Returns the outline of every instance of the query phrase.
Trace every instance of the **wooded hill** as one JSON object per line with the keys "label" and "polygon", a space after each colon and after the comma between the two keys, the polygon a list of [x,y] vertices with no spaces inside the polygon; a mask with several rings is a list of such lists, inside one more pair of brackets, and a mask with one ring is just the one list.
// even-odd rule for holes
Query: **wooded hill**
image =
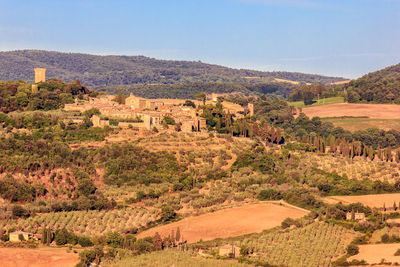
{"label": "wooded hill", "polygon": [[[67,82],[78,79],[85,85],[94,88],[100,86],[106,91],[112,90],[117,85],[131,85],[128,90],[134,90],[134,84],[167,84],[205,82],[214,82],[257,83],[278,84],[275,78],[304,83],[325,84],[343,80],[342,78],[328,77],[319,75],[290,72],[265,72],[230,68],[221,66],[192,61],[181,61],[159,60],[142,56],[103,56],[75,53],[65,53],[35,50],[19,50],[21,51],[0,52],[0,80],[25,80],[32,83],[34,75],[33,68],[38,67],[47,68],[47,78],[57,78]],[[294,87],[288,83],[283,83],[289,88]],[[185,86],[185,90],[191,86]],[[141,96],[147,96],[147,92]]]}
{"label": "wooded hill", "polygon": [[351,103],[364,102],[387,103],[393,103],[400,104],[400,63],[375,72],[370,73],[358,79],[352,81],[344,86],[347,91],[348,95],[347,100]]}

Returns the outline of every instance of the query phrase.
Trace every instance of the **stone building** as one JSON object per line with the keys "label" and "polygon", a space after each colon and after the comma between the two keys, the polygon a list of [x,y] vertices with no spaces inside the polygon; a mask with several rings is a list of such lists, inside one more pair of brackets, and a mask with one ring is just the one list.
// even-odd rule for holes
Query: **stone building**
{"label": "stone building", "polygon": [[46,81],[46,69],[44,68],[36,68],[34,69],[35,73],[35,83],[44,82]]}
{"label": "stone building", "polygon": [[9,241],[16,242],[25,241],[29,239],[30,237],[33,238],[33,235],[34,234],[21,231],[16,231],[9,234]]}
{"label": "stone building", "polygon": [[346,220],[350,220],[365,221],[366,219],[365,215],[364,213],[356,212],[347,212],[346,215]]}

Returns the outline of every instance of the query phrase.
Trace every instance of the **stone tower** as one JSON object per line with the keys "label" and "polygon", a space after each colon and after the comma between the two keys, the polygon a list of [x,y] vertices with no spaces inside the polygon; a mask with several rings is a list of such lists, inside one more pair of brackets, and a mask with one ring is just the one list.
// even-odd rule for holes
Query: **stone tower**
{"label": "stone tower", "polygon": [[249,116],[253,116],[254,114],[254,105],[252,103],[248,103]]}
{"label": "stone tower", "polygon": [[36,68],[34,69],[35,73],[35,83],[44,82],[46,81],[46,69],[44,68]]}

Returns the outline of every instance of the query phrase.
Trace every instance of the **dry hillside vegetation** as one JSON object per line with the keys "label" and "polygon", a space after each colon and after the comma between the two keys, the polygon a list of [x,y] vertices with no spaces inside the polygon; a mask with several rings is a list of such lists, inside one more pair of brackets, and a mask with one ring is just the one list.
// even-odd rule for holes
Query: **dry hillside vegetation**
{"label": "dry hillside vegetation", "polygon": [[168,151],[174,153],[180,163],[187,163],[194,168],[217,168],[228,169],[236,159],[237,154],[243,151],[251,145],[252,141],[245,138],[234,138],[223,135],[215,135],[215,139],[213,134],[191,133],[174,133],[170,134],[164,134],[144,139],[139,140],[138,145],[155,152],[160,151]]}
{"label": "dry hillside vegetation", "polygon": [[138,237],[154,236],[156,232],[165,237],[179,226],[181,233],[190,244],[202,240],[211,240],[217,238],[224,238],[257,232],[280,225],[283,220],[288,217],[295,219],[302,217],[308,213],[308,211],[284,205],[280,205],[276,203],[262,203],[258,204],[246,205],[239,207],[222,210],[198,216],[190,217],[174,223],[153,228],[147,231],[140,233]]}
{"label": "dry hillside vegetation", "polygon": [[341,175],[347,175],[348,178],[353,179],[362,180],[364,179],[386,181],[392,183],[400,177],[400,163],[367,160],[364,158],[357,158],[349,159],[351,158],[334,157],[330,155],[318,155],[310,153],[305,153],[300,155],[300,166],[303,168],[317,168],[329,172],[335,172]]}

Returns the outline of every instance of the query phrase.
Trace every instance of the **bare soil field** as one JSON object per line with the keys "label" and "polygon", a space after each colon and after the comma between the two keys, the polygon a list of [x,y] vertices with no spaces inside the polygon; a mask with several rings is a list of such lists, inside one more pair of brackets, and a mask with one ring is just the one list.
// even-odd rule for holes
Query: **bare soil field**
{"label": "bare soil field", "polygon": [[67,253],[65,248],[60,249],[56,248],[43,248],[35,249],[13,248],[0,248],[0,266],[5,267],[46,267],[50,266],[65,267],[73,267],[79,262],[79,258],[78,254],[72,253]]}
{"label": "bare soil field", "polygon": [[317,116],[322,118],[327,117],[340,117],[344,116],[355,117],[365,117],[379,119],[400,119],[400,105],[388,104],[359,104],[342,103],[335,104],[320,106],[305,108],[301,111],[311,118]]}
{"label": "bare soil field", "polygon": [[203,215],[186,218],[180,221],[165,225],[153,228],[139,234],[138,237],[141,238],[148,236],[153,236],[157,232],[163,237],[168,235],[179,227],[183,241],[186,240],[190,243],[196,242],[201,239],[205,241],[217,238],[225,238],[233,236],[237,236],[261,231],[265,229],[272,228],[280,225],[282,221],[288,217],[296,219],[302,217],[308,213],[308,211],[289,205],[280,205],[276,203],[261,203],[257,204],[253,204],[217,211],[213,213],[208,213]]}
{"label": "bare soil field", "polygon": [[397,243],[393,244],[381,244],[363,245],[359,245],[359,254],[356,255],[349,258],[348,261],[357,260],[364,260],[370,264],[374,264],[381,263],[382,259],[385,259],[385,262],[400,263],[400,256],[394,256],[395,252],[400,248],[400,244]]}
{"label": "bare soil field", "polygon": [[371,195],[349,196],[332,196],[324,198],[324,202],[333,204],[335,203],[342,202],[343,204],[347,204],[359,202],[363,204],[372,208],[376,207],[377,208],[382,208],[385,203],[386,208],[388,208],[392,207],[394,202],[396,202],[396,206],[399,203],[400,199],[400,193],[397,193],[393,194],[375,194]]}

